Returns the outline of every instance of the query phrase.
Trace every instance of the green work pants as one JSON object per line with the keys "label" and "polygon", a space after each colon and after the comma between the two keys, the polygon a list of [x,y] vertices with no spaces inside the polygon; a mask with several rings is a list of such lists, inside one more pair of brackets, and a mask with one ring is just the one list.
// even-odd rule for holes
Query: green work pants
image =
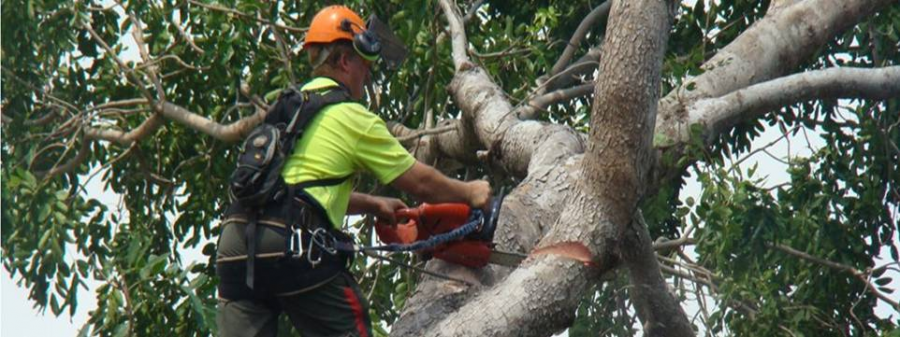
{"label": "green work pants", "polygon": [[367,303],[360,291],[357,282],[347,272],[342,272],[321,286],[298,293],[273,296],[266,300],[244,300],[234,301],[219,299],[217,320],[220,337],[275,337],[277,332],[277,323],[278,315],[283,312],[287,314],[291,322],[303,337],[334,336],[372,337]]}

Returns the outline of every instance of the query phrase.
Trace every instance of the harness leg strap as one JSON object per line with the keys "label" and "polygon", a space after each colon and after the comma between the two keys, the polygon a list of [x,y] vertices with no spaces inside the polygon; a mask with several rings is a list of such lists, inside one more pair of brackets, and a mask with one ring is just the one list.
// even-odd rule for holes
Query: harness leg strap
{"label": "harness leg strap", "polygon": [[246,278],[245,280],[247,285],[250,289],[254,289],[254,276],[257,245],[256,235],[257,229],[257,216],[256,212],[250,212],[248,221],[249,220],[245,229],[245,233],[248,249],[246,265]]}

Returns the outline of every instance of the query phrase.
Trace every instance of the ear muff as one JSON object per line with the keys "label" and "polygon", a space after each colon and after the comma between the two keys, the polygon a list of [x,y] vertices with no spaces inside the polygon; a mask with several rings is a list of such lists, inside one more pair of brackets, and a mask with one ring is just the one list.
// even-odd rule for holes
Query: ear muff
{"label": "ear muff", "polygon": [[369,61],[375,61],[379,58],[381,50],[381,44],[378,38],[367,30],[362,27],[358,27],[362,31],[359,33],[354,33],[352,29],[352,21],[345,19],[341,23],[341,29],[350,33],[353,34],[353,39],[352,43],[354,48],[360,56]]}

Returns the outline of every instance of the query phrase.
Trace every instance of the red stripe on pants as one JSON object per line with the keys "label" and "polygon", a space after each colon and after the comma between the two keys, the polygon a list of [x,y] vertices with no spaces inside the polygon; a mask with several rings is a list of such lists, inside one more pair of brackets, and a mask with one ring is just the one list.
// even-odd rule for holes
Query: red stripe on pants
{"label": "red stripe on pants", "polygon": [[366,328],[365,320],[365,314],[359,299],[356,295],[354,291],[351,287],[344,287],[344,292],[347,299],[353,311],[355,318],[356,322],[356,326],[360,337],[368,337],[368,332]]}

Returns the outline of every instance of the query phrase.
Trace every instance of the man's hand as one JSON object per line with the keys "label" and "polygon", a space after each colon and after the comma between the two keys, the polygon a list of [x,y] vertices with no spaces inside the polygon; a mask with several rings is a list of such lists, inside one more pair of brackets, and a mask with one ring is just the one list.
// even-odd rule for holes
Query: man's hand
{"label": "man's hand", "polygon": [[474,180],[476,181],[467,182],[466,184],[468,191],[468,201],[471,206],[477,208],[484,208],[488,205],[491,198],[491,186],[487,181],[483,180]]}
{"label": "man's hand", "polygon": [[396,225],[397,220],[395,214],[397,210],[407,208],[408,207],[402,200],[395,198],[372,196],[373,200],[373,206],[372,213],[381,220],[392,226]]}

